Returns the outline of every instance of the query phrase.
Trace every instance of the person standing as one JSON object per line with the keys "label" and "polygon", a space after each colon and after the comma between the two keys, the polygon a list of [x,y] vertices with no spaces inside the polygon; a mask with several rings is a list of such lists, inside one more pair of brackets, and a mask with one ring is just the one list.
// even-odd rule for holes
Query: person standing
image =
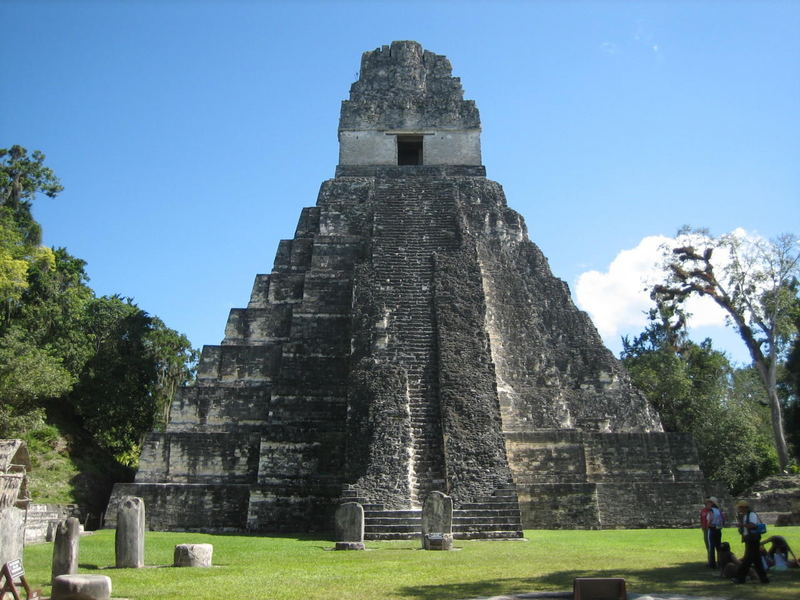
{"label": "person standing", "polygon": [[706,554],[707,556],[709,551],[708,534],[708,516],[710,512],[710,507],[711,505],[710,498],[706,498],[704,501],[704,505],[701,509],[699,514],[701,530],[702,531],[703,539],[706,550]]}
{"label": "person standing", "polygon": [[706,532],[707,536],[707,541],[706,545],[708,554],[708,566],[711,568],[716,568],[719,549],[722,541],[722,529],[724,524],[722,512],[718,505],[718,501],[716,497],[711,496],[706,501],[706,507],[708,511],[706,516],[707,526]]}
{"label": "person standing", "polygon": [[761,522],[758,514],[753,510],[748,500],[741,500],[736,503],[738,528],[745,546],[745,553],[736,575],[731,581],[738,584],[745,583],[749,568],[753,567],[760,581],[764,584],[769,583],[761,558],[760,547],[761,535],[758,531],[758,526]]}

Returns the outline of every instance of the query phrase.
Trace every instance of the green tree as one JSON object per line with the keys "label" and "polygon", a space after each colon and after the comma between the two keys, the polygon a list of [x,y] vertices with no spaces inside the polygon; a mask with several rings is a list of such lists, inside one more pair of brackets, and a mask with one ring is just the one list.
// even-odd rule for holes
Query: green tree
{"label": "green tree", "polygon": [[50,398],[61,396],[71,389],[74,379],[64,367],[58,357],[32,343],[20,328],[11,328],[0,339],[0,438],[20,434],[44,424],[44,415],[43,402]]}
{"label": "green tree", "polygon": [[711,479],[722,482],[735,494],[776,469],[775,451],[770,447],[769,427],[764,420],[764,408],[752,402],[747,394],[752,388],[743,386],[738,380],[745,381],[731,366],[726,356],[713,348],[710,340],[697,344],[688,339],[682,321],[674,322],[674,314],[665,308],[661,313],[651,310],[649,323],[644,332],[632,340],[624,337],[621,357],[634,382],[658,411],[665,430],[692,434],[697,446],[701,470]]}
{"label": "green tree", "polygon": [[40,246],[40,229],[30,212],[32,198],[39,192],[53,197],[62,189],[49,168],[43,166],[44,155],[36,151],[29,158],[26,150],[18,145],[9,150],[0,149],[0,428],[0,435],[10,435],[12,431],[23,432],[41,425],[44,413],[41,405],[49,398],[64,394],[69,390],[75,378],[58,351],[46,344],[35,334],[41,324],[35,319],[27,319],[23,314],[27,301],[36,294],[31,287],[36,276],[49,277],[56,271],[57,255],[49,248]]}
{"label": "green tree", "polygon": [[716,443],[720,452],[728,453],[731,458],[722,462],[722,466],[715,478],[728,482],[734,494],[743,491],[759,480],[777,471],[778,467],[778,459],[772,438],[771,421],[767,395],[757,370],[751,366],[735,368],[731,374],[729,390],[723,403],[720,418],[720,427],[716,430],[719,439]]}
{"label": "green tree", "polygon": [[69,398],[84,427],[101,447],[106,448],[123,464],[134,465],[137,461],[142,437],[148,432],[164,424],[165,406],[170,404],[176,388],[190,379],[192,367],[186,364],[195,354],[186,338],[165,326],[161,320],[150,316],[139,308],[129,299],[114,296],[95,299],[89,304],[87,326],[95,349],[86,364]]}
{"label": "green tree", "polygon": [[791,318],[797,298],[796,283],[800,270],[800,248],[794,235],[785,234],[771,241],[749,239],[736,232],[714,238],[705,230],[685,228],[678,235],[684,245],[666,250],[665,264],[668,274],[666,283],[653,286],[651,295],[657,303],[677,313],[683,308],[687,299],[694,295],[710,297],[722,308],[746,345],[768,397],[774,441],[781,470],[785,469],[790,459],[784,431],[782,403],[778,393],[778,367],[783,353],[797,334],[797,329]]}
{"label": "green tree", "polygon": [[11,212],[22,233],[26,243],[36,246],[41,243],[41,227],[34,219],[31,212],[32,201],[37,194],[41,193],[53,198],[64,189],[52,170],[44,165],[45,155],[39,151],[34,151],[29,157],[27,149],[15,144],[9,149],[0,149],[0,204]]}
{"label": "green tree", "polygon": [[87,325],[88,308],[94,297],[94,292],[86,283],[85,262],[71,255],[61,247],[53,252],[54,263],[52,269],[33,264],[29,271],[27,287],[18,306],[12,314],[14,323],[24,328],[32,342],[60,357],[65,367],[76,379],[94,350]]}
{"label": "green tree", "polygon": [[169,328],[157,317],[152,317],[152,328],[147,337],[147,344],[155,361],[156,381],[152,389],[153,396],[156,407],[156,415],[153,429],[162,429],[168,424],[170,407],[178,388],[189,383],[194,380],[199,353],[191,344],[185,336]]}

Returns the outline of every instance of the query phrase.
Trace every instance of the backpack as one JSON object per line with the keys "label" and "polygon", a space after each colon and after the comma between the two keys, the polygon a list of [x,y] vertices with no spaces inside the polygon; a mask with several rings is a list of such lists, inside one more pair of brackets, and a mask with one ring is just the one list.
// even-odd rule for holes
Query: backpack
{"label": "backpack", "polygon": [[749,518],[749,514],[755,514],[758,522],[753,530],[749,530],[750,532],[755,534],[762,535],[767,532],[767,526],[761,520],[759,515],[753,511],[748,511],[748,520]]}
{"label": "backpack", "polygon": [[709,512],[708,519],[708,525],[714,528],[721,529],[724,525],[723,513],[719,508],[715,507]]}

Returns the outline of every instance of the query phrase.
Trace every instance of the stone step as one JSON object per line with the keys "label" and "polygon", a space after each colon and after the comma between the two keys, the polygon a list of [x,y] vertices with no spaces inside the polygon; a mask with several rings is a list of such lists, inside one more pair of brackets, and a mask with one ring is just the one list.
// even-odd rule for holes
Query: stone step
{"label": "stone step", "polygon": [[406,518],[388,517],[382,518],[370,516],[369,521],[369,526],[412,526],[418,528],[421,526],[421,516]]}
{"label": "stone step", "polygon": [[400,523],[395,523],[383,525],[379,524],[365,523],[365,533],[379,534],[384,533],[412,533],[421,531],[421,523],[406,524]]}
{"label": "stone step", "polygon": [[373,541],[384,540],[406,540],[419,538],[421,534],[420,532],[403,532],[369,533],[365,531],[364,535],[364,539]]}
{"label": "stone step", "polygon": [[462,510],[467,510],[496,509],[513,509],[518,508],[518,502],[514,501],[497,501],[493,502],[486,502],[464,503],[458,508]]}
{"label": "stone step", "polygon": [[[454,539],[464,540],[475,539],[492,539],[496,540],[509,539],[519,539],[523,538],[523,531],[520,529],[508,530],[496,529],[494,530],[472,531],[453,531],[453,535]],[[392,532],[385,531],[379,532],[371,532],[365,531],[364,536],[364,540],[377,541],[384,541],[417,539],[421,537],[421,530],[416,531]]]}
{"label": "stone step", "polygon": [[380,519],[385,518],[414,519],[421,520],[421,510],[415,510],[371,510],[364,509],[365,521],[368,517],[370,519],[376,518]]}
{"label": "stone step", "polygon": [[523,532],[520,528],[519,530],[496,530],[461,532],[463,531],[453,531],[453,535],[454,539],[464,540],[465,539],[519,539],[523,538]]}
{"label": "stone step", "polygon": [[516,485],[511,484],[509,487],[499,488],[492,493],[492,497],[504,497],[511,496],[516,498],[517,492]]}
{"label": "stone step", "polygon": [[500,518],[513,517],[519,519],[521,515],[519,508],[499,509],[466,509],[460,508],[455,510],[454,511],[454,519],[465,518],[479,518],[502,517]]}
{"label": "stone step", "polygon": [[479,531],[506,530],[522,530],[522,525],[519,519],[510,521],[506,522],[501,521],[495,522],[491,521],[487,521],[471,523],[453,523],[453,532]]}
{"label": "stone step", "polygon": [[453,527],[462,526],[466,527],[476,525],[490,525],[495,526],[499,524],[515,525],[520,526],[520,514],[515,515],[504,516],[496,515],[488,515],[471,517],[465,516],[453,516]]}

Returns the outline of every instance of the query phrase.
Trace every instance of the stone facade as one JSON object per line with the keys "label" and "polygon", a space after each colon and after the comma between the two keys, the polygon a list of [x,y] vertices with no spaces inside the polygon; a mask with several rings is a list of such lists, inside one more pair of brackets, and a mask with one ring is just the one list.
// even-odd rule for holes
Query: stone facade
{"label": "stone facade", "polygon": [[[752,506],[764,523],[778,525],[800,525],[800,475],[783,474],[770,476],[756,483],[751,489],[744,493],[743,497],[749,500]],[[735,514],[735,509],[732,502],[730,515]]]}
{"label": "stone facade", "polygon": [[508,207],[501,185],[486,179],[480,156],[480,118],[474,102],[464,100],[459,79],[452,77],[449,61],[410,42],[398,42],[364,54],[360,76],[342,107],[339,131],[340,159],[335,178],[322,183],[316,206],[303,209],[293,239],[280,241],[271,273],[256,276],[248,307],[231,310],[222,345],[203,348],[197,384],[178,393],[166,432],[148,436],[135,483],[116,486],[107,515],[123,495],[144,497],[152,529],[300,531],[332,529],[334,507],[344,500],[364,505],[367,538],[420,535],[420,506],[430,491],[441,490],[454,500],[454,537],[519,537],[522,527],[616,527],[690,524],[702,495],[702,478],[691,439],[662,432],[659,419],[599,337],[588,316],[574,306],[566,284],[552,275],[544,255],[528,238],[523,218]]}
{"label": "stone facade", "polygon": [[0,439],[0,566],[12,560],[21,559],[25,542],[25,532],[26,510],[30,502],[30,498],[27,489],[27,478],[26,473],[31,469],[31,463],[25,442],[18,439]]}

